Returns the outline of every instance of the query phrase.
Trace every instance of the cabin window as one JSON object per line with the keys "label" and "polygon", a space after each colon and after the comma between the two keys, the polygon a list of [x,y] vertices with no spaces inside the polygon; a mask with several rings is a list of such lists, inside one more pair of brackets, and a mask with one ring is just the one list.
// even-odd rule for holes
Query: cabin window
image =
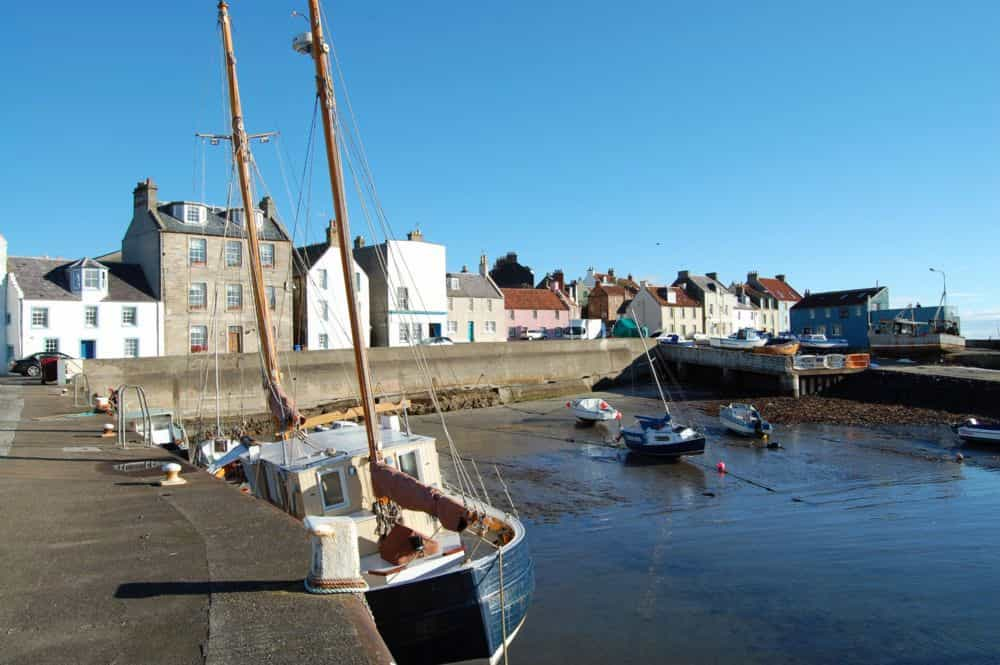
{"label": "cabin window", "polygon": [[193,310],[202,310],[206,308],[207,296],[207,283],[191,283],[189,287],[189,308]]}
{"label": "cabin window", "polygon": [[398,455],[399,470],[407,474],[416,479],[420,479],[419,470],[418,455],[416,450]]}
{"label": "cabin window", "polygon": [[318,473],[318,480],[320,485],[323,505],[325,510],[332,510],[346,506],[348,502],[346,496],[343,473],[340,469],[332,470]]}
{"label": "cabin window", "polygon": [[206,246],[206,240],[203,238],[195,238],[189,240],[189,261],[190,265],[197,265],[204,266],[206,262],[207,251]]}
{"label": "cabin window", "polygon": [[124,326],[133,327],[137,325],[137,307],[132,306],[122,308],[122,325]]}
{"label": "cabin window", "polygon": [[124,357],[139,357],[139,338],[126,338],[124,341]]}
{"label": "cabin window", "polygon": [[265,286],[265,293],[268,304],[269,310],[276,310],[276,290],[274,286]]}
{"label": "cabin window", "polygon": [[227,267],[238,267],[242,265],[242,243],[238,240],[227,240],[225,244],[225,261]]}
{"label": "cabin window", "polygon": [[447,323],[447,330],[449,334],[453,334],[457,333],[457,321],[449,320]]}
{"label": "cabin window", "polygon": [[202,352],[208,350],[208,334],[206,326],[191,326],[189,331],[190,341],[190,349],[192,353]]}
{"label": "cabin window", "polygon": [[242,284],[226,284],[226,306],[227,310],[238,310],[242,309]]}
{"label": "cabin window", "polygon": [[324,333],[320,333],[318,337],[318,345],[320,349],[329,349],[329,343],[328,334]]}
{"label": "cabin window", "polygon": [[401,310],[408,310],[409,308],[408,287],[397,287],[397,307]]}
{"label": "cabin window", "polygon": [[328,289],[328,273],[326,269],[318,269],[318,281],[321,289]]}
{"label": "cabin window", "polygon": [[273,268],[275,260],[275,245],[271,243],[264,243],[260,245],[260,254],[262,267]]}
{"label": "cabin window", "polygon": [[49,311],[47,307],[32,307],[31,312],[31,324],[32,328],[48,328],[49,320]]}
{"label": "cabin window", "polygon": [[85,327],[96,328],[98,325],[98,306],[85,306]]}
{"label": "cabin window", "polygon": [[59,338],[45,338],[44,343],[44,352],[49,353],[57,353],[59,350]]}

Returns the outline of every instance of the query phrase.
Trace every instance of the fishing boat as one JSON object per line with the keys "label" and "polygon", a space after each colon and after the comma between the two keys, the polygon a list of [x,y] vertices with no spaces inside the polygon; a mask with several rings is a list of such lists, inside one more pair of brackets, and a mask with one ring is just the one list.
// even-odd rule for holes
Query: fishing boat
{"label": "fishing boat", "polygon": [[825,334],[802,334],[798,336],[800,348],[806,350],[823,350],[844,349],[849,346],[848,340],[836,338],[827,338]]}
{"label": "fishing boat", "polygon": [[687,455],[703,454],[706,440],[704,434],[692,427],[673,422],[668,403],[644,337],[640,333],[640,338],[665,413],[660,416],[636,415],[634,424],[622,429],[619,435],[630,452],[641,455],[669,458],[676,458]]}
{"label": "fishing boat", "polygon": [[605,400],[598,398],[582,398],[568,401],[566,406],[576,418],[585,423],[595,423],[601,421],[619,420],[622,414]]}
{"label": "fishing boat", "polygon": [[729,405],[720,409],[719,416],[720,421],[729,431],[745,436],[770,436],[773,432],[773,426],[761,416],[759,412],[753,405],[741,403],[730,403]]}
{"label": "fishing boat", "polygon": [[958,425],[953,426],[954,430],[961,439],[968,442],[983,443],[1000,443],[1000,425],[989,425],[980,423],[974,418],[970,418]]}
{"label": "fishing boat", "polygon": [[962,351],[966,348],[965,338],[958,334],[958,326],[951,321],[937,320],[926,322],[898,317],[892,320],[879,322],[878,326],[867,334],[871,352],[881,356],[917,356],[938,355],[951,352]]}
{"label": "fishing boat", "polygon": [[[361,581],[350,590],[363,590],[377,627],[397,664],[431,665],[464,660],[499,660],[523,624],[534,591],[534,571],[524,528],[511,503],[510,510],[494,507],[484,492],[480,494],[470,472],[446,430],[450,455],[456,470],[458,489],[444,488],[434,439],[398,427],[399,419],[390,419],[387,427],[379,427],[378,415],[397,406],[376,403],[355,289],[351,251],[339,252],[360,404],[352,410],[363,418],[363,427],[315,430],[319,426],[348,418],[341,412],[304,418],[283,385],[275,344],[275,334],[263,285],[263,270],[256,224],[245,224],[254,309],[257,318],[264,393],[277,431],[275,441],[249,444],[240,458],[252,494],[299,518],[337,516],[353,520],[359,541],[339,546],[359,548]],[[293,39],[293,47],[313,60],[339,246],[351,247],[338,132],[344,130],[344,119],[337,115],[329,58],[330,46],[324,39],[318,0],[308,0],[310,31]],[[228,5],[222,0],[219,10],[232,123],[232,151],[244,210],[252,209],[251,157],[240,100]],[[428,375],[428,387],[436,402],[433,382]],[[340,587],[314,589],[320,592],[336,592]],[[420,370],[429,372],[425,357]],[[424,352],[414,344],[415,355]]]}
{"label": "fishing boat", "polygon": [[727,337],[712,337],[709,339],[710,347],[737,350],[748,350],[764,346],[767,342],[767,338],[760,336],[754,329],[748,328],[744,328],[733,334]]}
{"label": "fishing boat", "polygon": [[686,339],[677,334],[671,333],[661,335],[655,338],[659,344],[663,344],[676,346],[693,347],[696,342],[692,339]]}
{"label": "fishing boat", "polygon": [[787,356],[793,356],[799,351],[800,345],[798,339],[783,337],[773,337],[768,339],[765,345],[753,349],[752,352],[756,354]]}

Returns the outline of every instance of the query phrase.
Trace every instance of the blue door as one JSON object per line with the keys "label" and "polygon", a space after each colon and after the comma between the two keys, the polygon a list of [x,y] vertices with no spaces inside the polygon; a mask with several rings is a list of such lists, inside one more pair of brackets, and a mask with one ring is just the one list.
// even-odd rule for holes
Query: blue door
{"label": "blue door", "polygon": [[470,321],[468,324],[468,342],[475,342],[474,331],[474,322]]}
{"label": "blue door", "polygon": [[96,357],[96,340],[81,340],[80,345],[80,357],[84,359],[92,359]]}

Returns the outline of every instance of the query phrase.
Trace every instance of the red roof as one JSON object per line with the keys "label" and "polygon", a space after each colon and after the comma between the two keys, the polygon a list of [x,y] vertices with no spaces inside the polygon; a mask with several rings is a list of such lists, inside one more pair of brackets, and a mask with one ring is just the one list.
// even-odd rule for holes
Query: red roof
{"label": "red roof", "polygon": [[620,296],[625,297],[628,295],[626,288],[622,286],[602,283],[594,287],[591,292],[591,297],[602,292],[608,295]]}
{"label": "red roof", "polygon": [[797,291],[784,281],[774,278],[763,278],[757,278],[761,285],[765,287],[772,296],[783,301],[798,302],[802,297]]}
{"label": "red roof", "polygon": [[[661,306],[692,307],[699,307],[699,302],[689,297],[683,289],[679,287],[667,287],[647,286],[647,291],[658,301]],[[676,296],[676,302],[672,303],[668,301],[668,291],[674,292]]]}
{"label": "red roof", "polygon": [[502,288],[505,304],[505,309],[510,310],[568,310],[569,308],[559,297],[556,293],[548,289],[514,288]]}

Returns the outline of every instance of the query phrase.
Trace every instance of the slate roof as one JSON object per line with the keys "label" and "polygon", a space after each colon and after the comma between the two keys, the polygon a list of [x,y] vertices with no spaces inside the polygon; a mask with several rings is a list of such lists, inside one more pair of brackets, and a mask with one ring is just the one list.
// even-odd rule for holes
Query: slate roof
{"label": "slate roof", "polygon": [[[152,218],[163,231],[196,235],[239,237],[245,237],[245,233],[241,226],[233,224],[227,224],[227,218],[221,215],[223,209],[207,206],[206,219],[204,224],[186,223],[174,217],[170,213],[172,206],[182,202],[168,202],[158,205]],[[282,225],[276,220],[265,216],[257,236],[262,240],[267,241],[288,241],[290,237]]]}
{"label": "slate roof", "polygon": [[[448,297],[464,297],[498,299],[503,298],[504,294],[498,290],[489,279],[477,273],[460,272],[458,273],[447,273],[446,286]],[[459,289],[452,289],[452,278],[457,278],[459,282]]]}
{"label": "slate roof", "polygon": [[569,308],[553,291],[546,289],[518,288],[502,288],[505,302],[505,309],[512,310],[568,310]]}
{"label": "slate roof", "polygon": [[833,307],[865,304],[868,299],[877,295],[887,287],[872,287],[868,288],[807,294],[792,309],[803,309],[819,307]]}
{"label": "slate roof", "polygon": [[[661,306],[678,307],[699,307],[700,303],[688,296],[684,289],[679,287],[647,286],[646,289]],[[668,301],[668,291],[674,292],[676,296],[676,302],[672,303]]]}
{"label": "slate roof", "polygon": [[305,246],[295,248],[295,253],[297,256],[292,257],[293,271],[295,275],[302,275],[308,272],[308,270],[318,262],[330,247],[326,241]]}
{"label": "slate roof", "polygon": [[702,292],[708,292],[713,291],[713,285],[715,292],[724,292],[728,291],[724,285],[719,281],[703,275],[699,275],[689,274],[687,280],[695,284]]}
{"label": "slate roof", "polygon": [[802,299],[802,296],[792,287],[784,281],[774,278],[767,278],[759,277],[757,281],[767,290],[768,294],[782,301],[796,302]]}
{"label": "slate roof", "polygon": [[[67,271],[70,266],[80,263],[63,259],[53,259],[34,257],[13,257],[8,257],[8,272],[14,274],[25,299],[34,300],[59,300],[68,301],[79,300],[80,296],[70,290],[69,276]],[[114,262],[105,262],[99,263],[90,259],[86,259],[88,267],[104,267],[108,269],[108,295],[104,301],[139,302],[155,302],[155,298],[145,279],[142,269],[139,265]]]}

